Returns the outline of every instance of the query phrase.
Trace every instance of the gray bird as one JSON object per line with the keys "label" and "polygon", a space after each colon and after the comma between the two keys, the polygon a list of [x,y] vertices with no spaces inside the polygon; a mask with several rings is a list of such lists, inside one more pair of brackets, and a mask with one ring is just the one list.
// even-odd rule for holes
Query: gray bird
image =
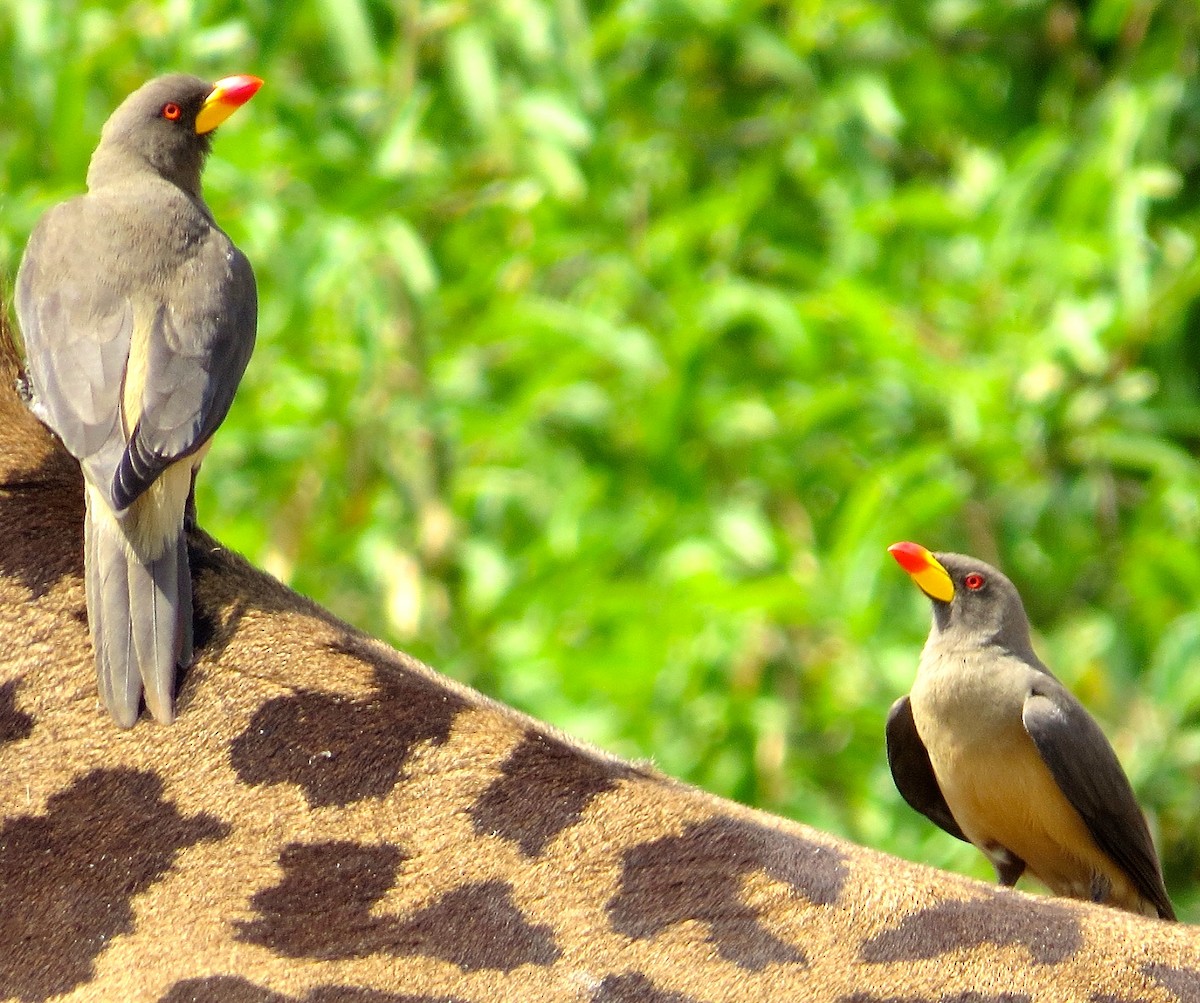
{"label": "gray bird", "polygon": [[87,193],[50,209],[38,223],[26,247],[17,280],[16,309],[25,347],[31,408],[81,463],[85,481],[85,590],[101,698],[118,725],[126,729],[136,723],[142,691],[149,711],[160,723],[173,721],[176,670],[192,659],[192,588],[184,530],[185,512],[191,512],[194,478],[213,434],[226,415],[255,343],[257,289],[249,262],[215,222],[201,195],[201,173],[214,129],[258,91],[260,79],[236,75],[211,84],[193,76],[171,75],[151,80],[128,97],[105,123],[87,174]]}
{"label": "gray bird", "polygon": [[975,845],[991,860],[1002,884],[1012,886],[1027,869],[1055,894],[1105,903],[1146,915],[1175,919],[1149,829],[1115,753],[1098,724],[1034,654],[1027,616],[1016,588],[1001,572],[969,556],[931,552],[915,543],[896,543],[888,550],[933,603],[933,623],[910,695],[894,703],[887,720],[887,753],[894,782],[906,802],[951,835]]}

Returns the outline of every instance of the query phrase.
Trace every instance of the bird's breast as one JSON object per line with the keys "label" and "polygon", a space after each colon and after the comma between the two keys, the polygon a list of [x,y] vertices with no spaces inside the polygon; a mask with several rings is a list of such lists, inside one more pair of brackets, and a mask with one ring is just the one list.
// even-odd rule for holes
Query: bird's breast
{"label": "bird's breast", "polygon": [[1139,898],[1127,876],[1099,849],[1080,814],[1070,804],[1025,728],[1022,715],[1032,670],[1008,656],[973,658],[969,653],[939,654],[924,653],[910,698],[914,722],[949,810],[969,840],[990,855],[1000,848],[1023,859],[1031,872],[1056,893],[1081,898],[1099,897],[1138,908]]}
{"label": "bird's breast", "polygon": [[923,652],[910,697],[915,721],[919,732],[928,745],[927,731],[938,742],[963,748],[992,747],[1016,728],[1024,734],[1020,716],[1029,690],[1028,669],[1012,660],[963,649],[927,651]]}

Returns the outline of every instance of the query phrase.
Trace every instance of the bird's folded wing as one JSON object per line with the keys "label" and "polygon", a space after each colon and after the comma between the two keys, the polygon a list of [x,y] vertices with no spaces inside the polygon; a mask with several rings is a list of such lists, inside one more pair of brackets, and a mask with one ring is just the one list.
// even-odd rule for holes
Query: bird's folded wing
{"label": "bird's folded wing", "polygon": [[17,279],[16,304],[37,411],[64,443],[69,452],[84,463],[85,470],[112,469],[125,442],[121,433],[119,404],[134,325],[132,304],[112,288],[95,259],[79,252],[78,231],[89,224],[78,210],[78,202],[67,202],[50,211],[32,235]]}
{"label": "bird's folded wing", "polygon": [[1113,750],[1098,724],[1066,689],[1047,681],[1039,684],[1025,701],[1022,715],[1024,726],[1064,795],[1081,816],[1097,845],[1127,873],[1142,895],[1157,907],[1162,916],[1173,918],[1173,910],[1163,884],[1150,833],[1127,778]]}
{"label": "bird's folded wing", "polygon": [[215,227],[200,252],[181,272],[170,302],[157,305],[154,313],[139,418],[113,480],[113,497],[120,508],[137,498],[167,466],[202,447],[224,419],[253,350],[257,311],[256,285],[249,262]]}
{"label": "bird's folded wing", "polygon": [[952,814],[936,778],[927,750],[918,733],[912,713],[909,697],[905,696],[896,701],[889,712],[886,728],[887,756],[896,787],[908,804],[950,834],[964,841],[968,841]]}

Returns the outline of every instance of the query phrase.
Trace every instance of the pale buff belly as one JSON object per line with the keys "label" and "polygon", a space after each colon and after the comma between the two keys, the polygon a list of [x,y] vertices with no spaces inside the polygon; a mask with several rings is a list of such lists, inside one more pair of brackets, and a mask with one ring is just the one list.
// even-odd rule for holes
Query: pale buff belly
{"label": "pale buff belly", "polygon": [[[987,853],[1003,848],[1026,862],[1028,871],[1056,894],[1083,899],[1098,899],[1156,916],[1156,910],[1142,899],[1127,876],[1099,848],[1082,819],[1061,790],[1017,717],[1013,728],[983,736],[975,734],[959,742],[928,720],[922,721],[914,709],[914,717],[928,749],[935,774],[952,813],[971,842]],[[924,736],[941,733],[942,739],[931,742]]]}

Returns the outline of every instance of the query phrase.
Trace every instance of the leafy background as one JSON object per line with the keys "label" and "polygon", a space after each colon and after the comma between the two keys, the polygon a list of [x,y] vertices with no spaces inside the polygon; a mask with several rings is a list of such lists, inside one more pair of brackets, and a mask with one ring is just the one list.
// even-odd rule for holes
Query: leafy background
{"label": "leafy background", "polygon": [[27,233],[46,207],[79,190],[100,124],[124,94],[158,71],[257,72],[268,84],[222,131],[205,180],[214,213],[256,265],[262,301],[259,348],[200,481],[200,519],[222,540],[347,619],[485,691],[584,738],[715,791],[915,859],[989,878],[983,859],[905,808],[887,776],[881,732],[888,705],[909,687],[929,617],[925,602],[884,552],[898,538],[974,553],[1006,568],[1025,595],[1043,656],[1104,723],[1150,815],[1180,912],[1200,920],[1200,259],[1196,256],[1200,185],[1199,12],[1190,0],[941,0],[937,3],[499,0],[486,3],[359,0],[117,2],[0,0],[0,270],[9,289]]}

